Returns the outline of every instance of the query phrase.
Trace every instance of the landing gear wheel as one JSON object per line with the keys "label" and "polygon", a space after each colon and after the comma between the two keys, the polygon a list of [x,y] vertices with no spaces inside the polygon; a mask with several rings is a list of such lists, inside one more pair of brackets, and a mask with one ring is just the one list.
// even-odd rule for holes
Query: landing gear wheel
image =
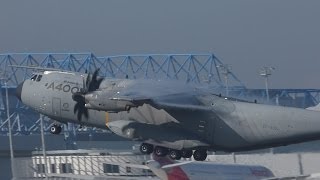
{"label": "landing gear wheel", "polygon": [[182,157],[185,158],[191,158],[193,153],[193,151],[191,150],[184,150],[180,151],[182,152]]}
{"label": "landing gear wheel", "polygon": [[58,125],[55,124],[51,126],[50,129],[50,133],[55,134],[60,134],[62,130],[62,127]]}
{"label": "landing gear wheel", "polygon": [[172,159],[176,160],[180,160],[182,156],[182,155],[181,151],[177,150],[170,150],[169,153],[169,157]]}
{"label": "landing gear wheel", "polygon": [[156,156],[163,157],[167,155],[168,153],[168,149],[163,147],[157,146],[154,148],[154,153]]}
{"label": "landing gear wheel", "polygon": [[145,143],[142,143],[140,146],[140,152],[143,154],[151,154],[153,151],[153,145]]}
{"label": "landing gear wheel", "polygon": [[201,150],[197,150],[195,152],[194,150],[193,157],[196,161],[204,161],[207,157],[207,151],[202,149]]}

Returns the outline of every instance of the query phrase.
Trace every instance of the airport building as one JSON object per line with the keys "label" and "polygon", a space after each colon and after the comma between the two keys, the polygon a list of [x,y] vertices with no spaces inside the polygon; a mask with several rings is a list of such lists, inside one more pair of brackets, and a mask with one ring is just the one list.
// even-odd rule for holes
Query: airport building
{"label": "airport building", "polygon": [[[152,177],[154,176],[150,170],[134,168],[125,165],[130,163],[143,165],[151,157],[127,151],[121,152],[122,151],[115,152],[104,150],[65,150],[63,151],[46,151],[46,157],[43,156],[42,152],[33,152],[31,158],[17,158],[16,162],[20,164],[17,169],[16,177],[20,178],[31,177],[43,177],[47,174],[58,177],[67,174],[77,176],[107,177],[121,177],[126,176],[138,179],[140,177]],[[34,168],[27,168],[31,165]]]}

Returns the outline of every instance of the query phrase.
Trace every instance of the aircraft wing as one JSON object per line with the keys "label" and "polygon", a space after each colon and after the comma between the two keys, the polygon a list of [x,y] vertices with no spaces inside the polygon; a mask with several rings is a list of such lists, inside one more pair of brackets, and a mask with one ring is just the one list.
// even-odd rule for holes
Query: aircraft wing
{"label": "aircraft wing", "polygon": [[96,90],[85,94],[84,96],[86,104],[86,108],[105,111],[110,112],[115,112],[128,111],[130,108],[142,106],[146,104],[158,109],[175,109],[198,110],[199,106],[202,111],[201,104],[194,98],[198,95],[204,94],[204,92],[198,89],[193,86],[180,82],[172,81],[165,82],[161,81],[141,80],[105,80],[102,84],[100,88]]}
{"label": "aircraft wing", "polygon": [[139,97],[135,97],[124,96],[120,97],[113,97],[109,99],[115,101],[123,102],[127,104],[133,104],[134,107],[142,106],[144,104],[148,104],[158,109],[168,109],[173,108],[177,109],[196,110],[210,110],[210,109],[204,106],[195,105],[189,104],[184,104],[168,102],[163,102],[152,99],[154,98]]}
{"label": "aircraft wing", "polygon": [[128,104],[133,104],[135,106],[140,106],[144,104],[149,104],[153,101],[152,100],[151,98],[139,97],[122,96],[118,97],[111,97],[110,100],[124,102]]}
{"label": "aircraft wing", "polygon": [[160,168],[164,169],[168,169],[180,166],[187,164],[189,164],[195,161],[184,161],[182,162],[171,164],[165,165]]}
{"label": "aircraft wing", "polygon": [[153,163],[158,161],[152,160],[151,160],[147,162],[147,165],[131,164],[121,164],[123,165],[134,168],[147,169],[154,169],[149,167],[152,167],[160,169],[168,169],[180,166],[194,162],[195,161],[186,161],[170,164],[165,165],[161,166],[158,165],[160,164],[155,164]]}
{"label": "aircraft wing", "polygon": [[316,177],[319,178],[319,176],[305,175],[300,175],[296,176],[292,176],[280,177],[275,177],[264,179],[265,180],[298,180],[296,179],[303,180],[312,179]]}

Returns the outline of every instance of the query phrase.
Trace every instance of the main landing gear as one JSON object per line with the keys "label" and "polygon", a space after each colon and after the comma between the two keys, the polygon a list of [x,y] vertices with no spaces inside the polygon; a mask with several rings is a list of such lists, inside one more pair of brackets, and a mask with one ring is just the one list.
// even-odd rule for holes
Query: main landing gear
{"label": "main landing gear", "polygon": [[176,160],[180,160],[182,158],[191,158],[193,154],[193,156],[194,160],[199,161],[203,161],[206,159],[207,155],[207,150],[205,149],[198,149],[193,152],[193,150],[179,150],[169,149],[164,147],[158,146],[154,146],[150,144],[144,143],[142,143],[140,147],[140,149],[141,153],[146,154],[150,154],[153,152],[155,156],[163,157],[167,155],[172,159]]}
{"label": "main landing gear", "polygon": [[197,161],[204,161],[207,157],[207,151],[202,149],[198,149],[200,150],[195,150],[193,154],[194,159]]}
{"label": "main landing gear", "polygon": [[53,124],[50,128],[50,133],[53,134],[60,134],[62,130],[62,126],[55,124]]}

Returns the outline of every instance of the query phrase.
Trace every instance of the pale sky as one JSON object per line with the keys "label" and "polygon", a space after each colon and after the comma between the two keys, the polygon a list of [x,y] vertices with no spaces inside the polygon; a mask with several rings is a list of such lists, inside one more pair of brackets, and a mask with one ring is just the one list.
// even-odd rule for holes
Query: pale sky
{"label": "pale sky", "polygon": [[263,1],[251,0],[223,0],[219,1],[209,0],[179,0],[163,0],[159,1],[145,0],[56,0],[52,1],[44,0],[29,0],[25,1],[11,0],[2,0],[0,4],[0,53],[17,52],[92,52],[99,56],[126,54],[171,53],[213,53],[223,62],[231,65],[234,72],[248,87],[260,88],[264,87],[263,79],[258,76],[258,69],[263,66],[272,66],[276,68],[270,80],[270,88],[320,88],[320,1],[314,0],[303,1],[293,0],[267,0]]}

